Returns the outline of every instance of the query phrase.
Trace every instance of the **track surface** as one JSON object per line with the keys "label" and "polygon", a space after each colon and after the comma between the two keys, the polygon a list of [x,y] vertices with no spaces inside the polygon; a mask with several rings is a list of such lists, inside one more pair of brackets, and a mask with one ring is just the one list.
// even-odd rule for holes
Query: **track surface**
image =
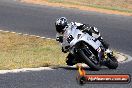
{"label": "track surface", "polygon": [[[11,0],[1,0],[0,3],[0,28],[6,29],[6,30],[25,33],[38,35],[53,38],[55,38],[55,34],[56,34],[54,26],[54,22],[58,17],[63,16],[67,17],[70,21],[78,21],[84,23],[88,23],[97,27],[98,27],[102,34],[105,39],[106,40],[110,43],[111,47],[115,49],[124,53],[126,53],[132,56],[132,17],[123,16],[117,15],[109,15],[93,12],[89,12],[71,9],[62,8],[58,8],[46,6],[32,5],[21,3]],[[35,72],[31,72],[12,74],[6,74],[0,75],[0,88],[76,88],[81,87],[81,86],[77,84],[75,78],[77,73],[76,69],[70,69],[59,68],[59,69],[48,71],[47,70]],[[132,75],[132,71],[131,66],[132,66],[132,62],[126,62],[128,63],[120,64],[118,69],[116,70],[111,70],[104,68],[98,72],[90,71],[87,68],[88,73],[94,73],[92,74],[100,73],[98,74],[111,73],[118,74],[123,73],[127,73]],[[86,88],[90,87],[92,88],[96,87],[101,88],[115,88],[119,87],[120,88],[131,88],[132,86],[132,82],[129,84],[90,84],[82,86],[82,87]]]}

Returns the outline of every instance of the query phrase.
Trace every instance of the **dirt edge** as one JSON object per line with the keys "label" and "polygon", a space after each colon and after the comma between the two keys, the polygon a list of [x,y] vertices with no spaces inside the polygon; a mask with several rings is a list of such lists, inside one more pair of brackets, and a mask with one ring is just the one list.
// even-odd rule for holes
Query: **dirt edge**
{"label": "dirt edge", "polygon": [[132,16],[132,13],[123,12],[112,10],[110,10],[98,8],[91,7],[78,5],[65,4],[59,3],[51,3],[45,0],[46,1],[34,0],[20,0],[20,2],[24,3],[37,4],[42,5],[46,5],[54,7],[60,7],[71,8],[75,8],[81,10],[88,11],[92,11],[106,14],[110,14],[121,15],[128,16]]}

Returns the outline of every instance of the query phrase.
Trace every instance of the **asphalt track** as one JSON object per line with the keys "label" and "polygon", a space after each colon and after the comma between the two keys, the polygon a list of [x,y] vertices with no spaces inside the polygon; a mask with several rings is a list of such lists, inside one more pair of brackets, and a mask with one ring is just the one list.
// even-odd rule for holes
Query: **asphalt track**
{"label": "asphalt track", "polygon": [[[117,15],[110,15],[94,12],[90,12],[82,11],[75,9],[58,8],[46,6],[33,5],[21,3],[18,2],[13,0],[0,0],[0,28],[2,28],[5,30],[13,31],[18,32],[30,34],[34,34],[36,35],[43,36],[51,38],[55,38],[55,34],[56,34],[54,26],[54,22],[58,17],[63,16],[67,17],[70,21],[77,21],[84,23],[88,23],[99,28],[105,40],[106,40],[110,43],[111,47],[121,52],[128,54],[132,56],[132,17]],[[102,88],[118,88],[116,87],[123,88],[131,88],[132,86],[132,82],[128,84],[87,84],[83,86],[78,85],[76,82],[76,77],[77,71],[76,69],[66,68],[57,68],[59,69],[51,70],[46,70],[35,72],[29,72],[19,73],[15,74],[11,73],[0,75],[0,88],[81,88],[79,87],[88,88],[97,88],[95,87]],[[132,66],[132,62],[130,60],[130,62],[119,64],[119,68],[116,70],[110,70],[106,68],[102,68],[102,70],[98,71],[90,71],[88,68],[87,71],[89,73],[95,74],[97,73],[102,74],[106,73],[119,74],[124,74],[126,73],[132,75],[132,71],[131,66]]]}

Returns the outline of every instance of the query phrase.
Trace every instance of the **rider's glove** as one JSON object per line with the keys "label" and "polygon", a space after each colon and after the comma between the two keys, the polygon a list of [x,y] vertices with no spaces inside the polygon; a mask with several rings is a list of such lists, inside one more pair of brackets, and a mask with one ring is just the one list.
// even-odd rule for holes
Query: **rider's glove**
{"label": "rider's glove", "polygon": [[56,41],[59,41],[61,44],[63,41],[63,36],[58,36],[60,37],[56,37]]}

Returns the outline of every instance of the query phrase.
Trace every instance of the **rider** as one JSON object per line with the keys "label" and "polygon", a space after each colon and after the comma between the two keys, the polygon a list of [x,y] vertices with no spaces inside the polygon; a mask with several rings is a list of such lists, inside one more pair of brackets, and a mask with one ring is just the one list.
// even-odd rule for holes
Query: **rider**
{"label": "rider", "polygon": [[[106,52],[109,52],[108,46],[109,46],[103,39],[100,34],[96,27],[90,26],[89,24],[85,24],[74,22],[68,23],[66,17],[61,17],[57,19],[55,23],[56,30],[58,33],[58,37],[57,35],[56,40],[62,43],[63,41],[63,34],[65,31],[66,29],[67,31],[67,27],[71,25],[76,27],[78,29],[82,31],[83,32],[85,32],[92,36],[100,41],[106,50]],[[66,62],[70,64],[68,65],[72,64],[71,61],[72,60],[68,60],[72,58],[73,61],[74,56],[71,56],[73,55],[69,53],[68,57],[67,55],[67,61],[69,62]],[[66,53],[67,51],[66,50],[62,48],[62,52]]]}

